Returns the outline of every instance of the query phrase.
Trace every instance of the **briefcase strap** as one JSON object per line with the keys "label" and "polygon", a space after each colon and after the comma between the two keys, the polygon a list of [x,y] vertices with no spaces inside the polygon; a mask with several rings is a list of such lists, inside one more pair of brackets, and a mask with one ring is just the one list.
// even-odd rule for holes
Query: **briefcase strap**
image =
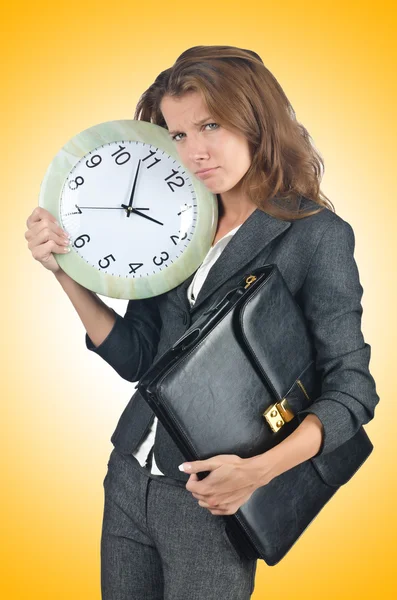
{"label": "briefcase strap", "polygon": [[[264,412],[263,415],[273,432],[279,431],[285,424],[285,423],[290,421],[295,417],[295,413],[292,410],[288,402],[287,398],[283,398],[282,400],[269,406]],[[246,285],[244,287],[245,290],[258,278],[253,275],[249,275],[245,280]],[[310,400],[309,396],[302,382],[298,379],[296,382],[299,386],[308,400]]]}

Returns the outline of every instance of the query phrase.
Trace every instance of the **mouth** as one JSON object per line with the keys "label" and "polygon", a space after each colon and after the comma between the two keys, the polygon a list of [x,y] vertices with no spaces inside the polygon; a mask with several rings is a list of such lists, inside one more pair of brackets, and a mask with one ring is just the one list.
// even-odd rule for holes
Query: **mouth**
{"label": "mouth", "polygon": [[218,167],[215,168],[205,169],[195,172],[196,176],[201,177],[214,172]]}

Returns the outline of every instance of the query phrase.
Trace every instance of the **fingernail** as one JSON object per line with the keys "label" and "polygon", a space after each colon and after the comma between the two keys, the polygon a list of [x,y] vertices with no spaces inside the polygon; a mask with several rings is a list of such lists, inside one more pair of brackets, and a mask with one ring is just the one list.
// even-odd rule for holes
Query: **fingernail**
{"label": "fingernail", "polygon": [[178,468],[180,471],[184,471],[184,468],[183,463],[179,465]]}

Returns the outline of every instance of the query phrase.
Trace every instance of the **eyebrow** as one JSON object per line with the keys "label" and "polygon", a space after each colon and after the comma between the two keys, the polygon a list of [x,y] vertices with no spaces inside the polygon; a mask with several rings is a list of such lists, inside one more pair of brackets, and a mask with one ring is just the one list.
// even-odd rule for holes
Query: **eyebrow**
{"label": "eyebrow", "polygon": [[[196,123],[193,124],[197,126],[198,126],[202,124],[209,119],[213,118],[210,116],[208,116],[204,118]],[[180,133],[180,130],[169,130],[169,134],[172,135],[178,133]]]}

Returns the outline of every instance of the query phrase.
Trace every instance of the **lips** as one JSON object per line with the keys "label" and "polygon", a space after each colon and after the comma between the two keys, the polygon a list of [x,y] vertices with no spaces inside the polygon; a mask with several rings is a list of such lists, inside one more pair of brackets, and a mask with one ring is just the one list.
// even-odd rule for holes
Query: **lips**
{"label": "lips", "polygon": [[202,177],[210,174],[214,172],[218,167],[214,168],[213,168],[202,170],[198,172],[196,172],[196,176],[198,177]]}

